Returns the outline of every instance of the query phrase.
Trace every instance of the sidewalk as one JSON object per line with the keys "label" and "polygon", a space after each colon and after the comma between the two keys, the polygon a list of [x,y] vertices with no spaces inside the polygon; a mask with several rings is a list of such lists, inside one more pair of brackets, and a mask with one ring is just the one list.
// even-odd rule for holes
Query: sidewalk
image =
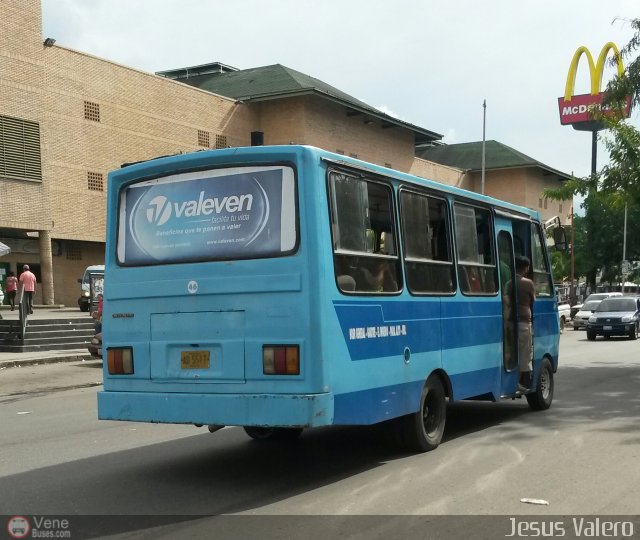
{"label": "sidewalk", "polygon": [[[17,353],[13,352],[0,352],[0,369],[19,366],[59,362],[63,362],[80,361],[88,359],[99,360],[95,357],[92,357],[87,349],[62,350],[45,350],[34,352]],[[90,318],[89,314],[85,312],[81,312],[78,307],[67,307],[62,305],[52,306],[35,305],[33,314],[28,316],[30,320],[37,319],[58,319],[81,318]],[[11,311],[9,306],[0,306],[0,314],[3,320],[18,320],[19,316],[17,311]]]}

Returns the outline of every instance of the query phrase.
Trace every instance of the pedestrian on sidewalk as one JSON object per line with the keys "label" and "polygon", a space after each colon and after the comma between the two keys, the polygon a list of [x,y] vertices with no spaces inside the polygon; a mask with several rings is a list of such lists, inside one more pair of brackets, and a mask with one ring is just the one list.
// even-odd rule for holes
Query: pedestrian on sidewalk
{"label": "pedestrian on sidewalk", "polygon": [[6,292],[8,296],[9,302],[11,306],[11,311],[15,310],[15,299],[18,285],[18,281],[13,271],[9,271],[6,280]]}
{"label": "pedestrian on sidewalk", "polygon": [[23,267],[23,272],[20,274],[19,281],[23,288],[26,298],[28,313],[33,315],[33,296],[35,292],[36,288],[36,276],[29,270],[29,265],[25,264]]}

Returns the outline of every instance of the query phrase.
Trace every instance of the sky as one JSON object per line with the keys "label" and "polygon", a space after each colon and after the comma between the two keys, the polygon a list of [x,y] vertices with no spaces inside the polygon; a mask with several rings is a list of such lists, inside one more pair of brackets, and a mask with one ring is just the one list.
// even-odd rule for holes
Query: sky
{"label": "sky", "polygon": [[[623,48],[633,33],[628,21],[640,15],[638,0],[450,0],[434,2],[429,0],[105,0],[43,0],[43,36],[55,38],[56,43],[144,71],[152,72],[218,61],[240,69],[280,64],[317,78],[397,118],[444,135],[446,144],[483,140],[483,103],[486,99],[486,140],[497,140],[553,168],[581,177],[591,173],[591,134],[560,125],[557,98],[563,95],[571,58],[579,46],[586,45],[596,60],[603,45],[610,41]],[[584,56],[578,70],[575,94],[588,93],[591,84]],[[599,144],[598,169],[607,162],[606,150]],[[603,75],[606,84],[615,69],[609,66]],[[629,120],[638,127],[638,112]]]}

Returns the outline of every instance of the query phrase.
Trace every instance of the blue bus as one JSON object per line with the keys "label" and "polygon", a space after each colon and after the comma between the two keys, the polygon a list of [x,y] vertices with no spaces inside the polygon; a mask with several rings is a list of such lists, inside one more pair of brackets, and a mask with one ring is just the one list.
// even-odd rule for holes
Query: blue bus
{"label": "blue bus", "polygon": [[[97,395],[100,419],[205,425],[212,431],[225,426],[242,426],[253,439],[295,438],[305,428],[332,425],[366,425],[393,420],[411,450],[430,451],[442,441],[448,402],[473,399],[494,401],[524,396],[533,409],[547,409],[551,404],[558,361],[559,323],[545,232],[536,211],[305,145],[223,149],[165,157],[126,166],[109,175],[103,336],[104,390]],[[517,291],[514,266],[517,255],[529,257],[537,297],[533,312],[533,369],[527,390],[519,387]]]}

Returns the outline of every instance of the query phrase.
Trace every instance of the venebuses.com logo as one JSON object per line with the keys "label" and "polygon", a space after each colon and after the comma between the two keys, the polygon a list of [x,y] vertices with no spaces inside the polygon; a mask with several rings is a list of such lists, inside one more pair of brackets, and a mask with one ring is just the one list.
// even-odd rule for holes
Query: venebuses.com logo
{"label": "venebuses.com logo", "polygon": [[7,530],[11,538],[21,539],[22,538],[26,538],[29,534],[31,527],[30,523],[27,517],[23,516],[12,516],[8,521],[7,526]]}
{"label": "venebuses.com logo", "polygon": [[66,539],[71,538],[71,533],[69,520],[64,518],[54,518],[42,516],[31,516],[31,518],[24,516],[18,515],[9,518],[7,524],[7,530],[9,537],[14,539],[33,538],[61,538]]}

